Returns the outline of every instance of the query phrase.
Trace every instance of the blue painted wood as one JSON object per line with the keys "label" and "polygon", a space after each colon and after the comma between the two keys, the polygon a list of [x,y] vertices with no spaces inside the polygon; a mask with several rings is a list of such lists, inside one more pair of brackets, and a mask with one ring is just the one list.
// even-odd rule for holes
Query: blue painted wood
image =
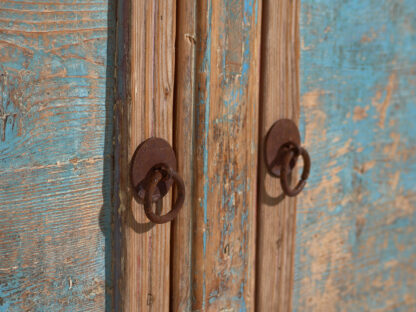
{"label": "blue painted wood", "polygon": [[5,0],[0,2],[0,263],[0,311],[100,311],[111,308],[111,238],[110,234],[111,202],[112,113],[113,102],[114,8],[110,2],[72,1],[58,1],[46,0],[39,2]]}
{"label": "blue painted wood", "polygon": [[350,0],[303,0],[301,12],[301,116],[302,134],[313,161],[311,176],[307,188],[298,200],[294,307],[296,311],[414,311],[416,304],[416,139],[416,105],[416,8],[414,0],[372,0],[368,1]]}
{"label": "blue painted wood", "polygon": [[228,1],[216,1],[207,0],[198,2],[196,62],[196,103],[195,163],[194,212],[193,259],[192,272],[193,302],[192,309],[196,311],[252,311],[254,307],[254,286],[256,181],[257,167],[259,59],[261,1],[250,0]]}

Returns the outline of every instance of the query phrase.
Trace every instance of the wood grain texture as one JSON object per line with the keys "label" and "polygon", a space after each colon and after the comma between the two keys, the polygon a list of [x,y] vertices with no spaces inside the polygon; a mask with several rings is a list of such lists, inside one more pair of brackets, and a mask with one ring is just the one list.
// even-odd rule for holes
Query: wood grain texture
{"label": "wood grain texture", "polygon": [[171,303],[170,311],[191,311],[192,294],[191,289],[192,240],[193,208],[192,201],[193,179],[194,134],[195,78],[196,12],[196,2],[187,0],[177,0],[177,7],[176,69],[175,78],[175,111],[174,142],[178,163],[178,171],[184,180],[186,191],[185,201],[182,209],[172,224],[171,265]]}
{"label": "wood grain texture", "polygon": [[90,3],[83,1],[56,1],[46,0],[41,3],[24,1],[5,0],[0,2],[0,263],[0,311],[102,311],[111,307],[111,185],[113,70],[113,40],[114,8],[106,1]]}
{"label": "wood grain texture", "polygon": [[415,311],[416,303],[416,139],[415,134],[416,104],[416,8],[413,0],[348,1],[338,0],[302,0],[301,23],[302,48],[301,53],[301,121],[303,136],[313,161],[311,176],[305,191],[298,199],[294,311]]}
{"label": "wood grain texture", "polygon": [[263,152],[265,139],[268,131],[274,122],[283,118],[291,119],[297,123],[299,118],[299,36],[298,17],[300,2],[288,0],[278,1],[269,0],[263,2],[262,32],[261,81],[260,97],[261,101],[260,130],[259,187],[258,210],[256,285],[256,311],[291,311],[291,300],[293,284],[294,249],[296,217],[296,198],[285,198],[282,192],[279,179],[273,177],[267,173]]}
{"label": "wood grain texture", "polygon": [[[129,126],[128,142],[126,142],[130,160],[136,148],[141,142],[150,137],[160,137],[172,143],[175,48],[176,2],[172,0],[153,1],[131,1],[129,6],[123,7],[131,13],[129,23],[123,25],[125,31],[129,31],[129,36],[126,41],[130,49],[129,88],[126,92],[130,92],[131,102],[124,108],[128,110],[125,121]],[[121,200],[120,211],[123,217],[123,256],[121,263],[123,267],[122,286],[122,310],[127,311],[168,311],[169,307],[170,223],[155,226],[146,217],[142,205],[133,200],[129,188],[129,183],[125,183],[119,194]],[[163,214],[171,209],[171,193],[156,205],[162,209]],[[124,170],[128,172],[128,164],[122,162],[125,166]],[[125,176],[121,181],[126,181]]]}
{"label": "wood grain texture", "polygon": [[195,125],[196,129],[194,178],[195,184],[193,203],[194,213],[193,261],[192,266],[193,300],[192,310],[197,311],[254,311],[256,191],[257,169],[259,59],[260,46],[261,1],[245,1],[199,1],[197,9],[196,95],[197,99]]}

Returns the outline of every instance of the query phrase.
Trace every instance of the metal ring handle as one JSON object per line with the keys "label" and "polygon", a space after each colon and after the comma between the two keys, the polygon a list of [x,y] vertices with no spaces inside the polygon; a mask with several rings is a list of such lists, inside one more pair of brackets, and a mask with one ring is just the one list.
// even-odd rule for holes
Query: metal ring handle
{"label": "metal ring handle", "polygon": [[[309,175],[311,164],[310,157],[306,149],[296,146],[290,148],[285,154],[283,158],[281,173],[280,177],[281,185],[284,194],[290,197],[293,197],[299,194],[303,189],[306,183],[306,181]],[[290,163],[294,156],[298,156],[298,154],[302,156],[304,162],[304,166],[301,178],[293,190],[289,185],[288,182],[288,176],[290,172]]]}
{"label": "metal ring handle", "polygon": [[[144,207],[145,213],[149,220],[154,223],[161,224],[171,221],[176,217],[183,205],[185,197],[185,186],[183,181],[179,174],[175,171],[169,167],[165,166],[156,169],[152,169],[151,175],[149,176],[145,194]],[[171,211],[164,215],[160,216],[155,214],[152,210],[152,196],[155,190],[157,185],[161,180],[166,179],[166,175],[169,179],[171,176],[176,183],[178,191],[177,198],[175,202]],[[164,171],[165,175],[162,173]]]}

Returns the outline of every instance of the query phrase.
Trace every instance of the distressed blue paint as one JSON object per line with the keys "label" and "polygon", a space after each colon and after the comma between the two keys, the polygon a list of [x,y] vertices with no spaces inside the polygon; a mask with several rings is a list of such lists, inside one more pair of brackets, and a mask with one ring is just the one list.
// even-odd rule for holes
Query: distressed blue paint
{"label": "distressed blue paint", "polygon": [[253,1],[255,0],[244,0],[244,10],[243,19],[245,24],[249,24],[249,22],[251,19],[253,12]]}
{"label": "distressed blue paint", "polygon": [[[203,236],[203,255],[205,258],[206,253],[208,234],[208,194],[209,186],[208,163],[208,156],[209,150],[208,137],[210,126],[210,84],[211,62],[211,42],[212,28],[210,23],[207,31],[206,48],[202,64],[202,72],[206,72],[207,78],[206,76],[205,86],[206,94],[201,94],[199,98],[199,104],[197,108],[197,113],[201,113],[201,109],[200,106],[204,105],[204,128],[203,133],[204,137],[203,152],[203,176],[204,180],[203,189],[203,199],[201,205],[203,212],[204,227]],[[202,309],[205,310],[206,300],[206,275],[204,270],[203,275],[202,290]],[[212,4],[210,0],[207,3],[208,20],[211,20],[212,16]]]}
{"label": "distressed blue paint", "polygon": [[[200,45],[197,49],[197,78],[200,82],[198,89],[197,124],[199,120],[196,146],[201,146],[197,151],[196,169],[202,180],[196,187],[202,210],[194,212],[198,230],[193,240],[203,246],[199,255],[199,249],[194,265],[194,279],[195,297],[193,310],[214,310],[233,309],[237,311],[251,310],[253,306],[253,298],[246,298],[253,293],[251,277],[254,266],[254,252],[249,252],[254,236],[250,230],[253,214],[254,197],[246,195],[253,180],[248,176],[254,174],[257,160],[256,153],[246,154],[246,146],[257,140],[257,120],[256,109],[252,110],[251,96],[255,89],[249,88],[249,80],[257,80],[258,71],[252,68],[259,63],[251,63],[252,50],[259,42],[255,13],[256,1],[237,0],[239,1],[221,1],[212,6],[210,1],[203,2]],[[243,127],[248,124],[252,124],[254,129],[248,136]]]}
{"label": "distressed blue paint", "polygon": [[[206,254],[206,244],[208,232],[207,226],[208,222],[207,214],[208,188],[209,184],[208,167],[208,148],[209,150],[208,141],[209,128],[210,110],[210,87],[211,57],[211,38],[212,28],[210,22],[209,27],[207,41],[207,47],[204,58],[204,69],[207,73],[206,86],[205,115],[204,126],[204,136],[203,167],[204,179],[205,177],[204,186],[204,196],[203,201],[204,217],[204,221],[206,228],[203,235],[203,245],[204,257]],[[208,20],[211,20],[212,14],[212,5],[211,1],[208,1]],[[205,302],[205,294],[204,298],[203,302]]]}
{"label": "distressed blue paint", "polygon": [[312,157],[313,165],[310,180],[298,203],[295,273],[294,309],[298,311],[312,310],[381,311],[412,311],[416,305],[415,269],[416,265],[416,143],[415,131],[416,107],[416,53],[416,8],[413,1],[303,0],[301,14],[301,36],[302,40],[301,61],[301,131]]}
{"label": "distressed blue paint", "polygon": [[2,1],[0,5],[0,53],[2,60],[0,67],[0,189],[0,243],[0,311],[102,311],[111,308],[111,199],[112,174],[111,169],[112,146],[113,70],[114,8],[112,2],[90,3],[83,1],[44,3],[40,4],[20,1]]}

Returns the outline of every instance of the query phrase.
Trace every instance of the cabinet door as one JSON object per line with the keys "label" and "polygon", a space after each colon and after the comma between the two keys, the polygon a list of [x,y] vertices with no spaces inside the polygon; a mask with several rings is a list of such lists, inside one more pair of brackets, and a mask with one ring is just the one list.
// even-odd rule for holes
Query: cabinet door
{"label": "cabinet door", "polygon": [[416,256],[416,201],[415,192],[416,170],[415,107],[416,61],[416,9],[414,1],[381,1],[302,0],[301,20],[301,122],[307,147],[314,161],[308,187],[298,201],[294,297],[293,304],[296,311],[414,311],[416,304],[415,262]]}
{"label": "cabinet door", "polygon": [[60,1],[0,1],[0,311],[102,311],[112,306],[111,256],[112,252],[111,219],[112,163],[114,46],[114,8],[112,2]]}
{"label": "cabinet door", "polygon": [[[6,0],[0,3],[0,311],[9,311],[365,311],[411,311],[415,305],[415,171],[414,108],[416,71],[415,7],[409,1],[301,0],[258,0],[116,0],[107,2]],[[186,194],[183,208],[173,222],[157,225],[148,220],[141,204],[135,200],[130,179],[131,159],[138,144],[151,137],[161,137],[175,148],[178,171],[185,183]],[[284,196],[279,181],[267,172],[263,151],[267,133],[274,122],[285,117],[300,125],[302,141],[311,154],[313,166],[308,183],[298,200]],[[166,213],[177,198],[174,186],[156,206],[161,213]]]}

